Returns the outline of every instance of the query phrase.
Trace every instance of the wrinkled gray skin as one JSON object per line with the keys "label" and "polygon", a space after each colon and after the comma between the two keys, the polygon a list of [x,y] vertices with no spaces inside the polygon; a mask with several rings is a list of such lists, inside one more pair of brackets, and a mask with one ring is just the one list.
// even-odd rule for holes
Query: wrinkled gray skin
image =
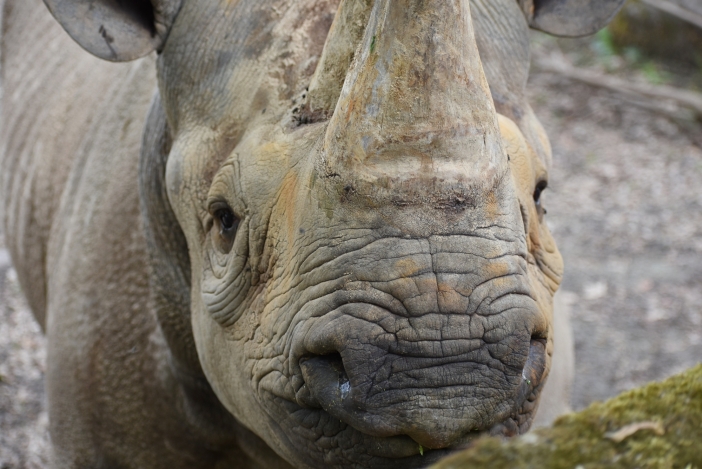
{"label": "wrinkled gray skin", "polygon": [[[71,1],[47,1],[57,19],[87,50],[112,60],[131,59],[157,48],[160,54],[122,65],[99,61],[76,46],[37,0],[5,0],[3,10],[3,111],[1,175],[8,243],[25,293],[48,338],[47,389],[57,468],[422,467],[484,433],[515,435],[529,428],[550,366],[553,347],[552,298],[561,279],[562,261],[546,226],[538,190],[548,178],[549,142],[524,97],[529,58],[527,18],[539,16],[529,1],[489,0],[347,0],[223,0],[154,1],[156,12],[137,22],[139,11],[120,16],[113,5],[85,28]],[[156,21],[147,34],[133,32]],[[98,40],[91,26],[101,24]]]}

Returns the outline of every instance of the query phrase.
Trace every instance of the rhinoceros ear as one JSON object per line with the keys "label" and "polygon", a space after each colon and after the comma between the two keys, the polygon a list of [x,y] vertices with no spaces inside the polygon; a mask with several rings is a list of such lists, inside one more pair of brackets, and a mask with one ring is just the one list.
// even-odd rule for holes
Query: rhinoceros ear
{"label": "rhinoceros ear", "polygon": [[608,23],[625,2],[625,0],[518,0],[528,20],[530,27],[556,36],[575,37],[593,34]]}
{"label": "rhinoceros ear", "polygon": [[43,0],[55,18],[75,41],[93,55],[111,61],[129,61],[146,55],[162,47],[171,25],[180,8],[181,0]]}

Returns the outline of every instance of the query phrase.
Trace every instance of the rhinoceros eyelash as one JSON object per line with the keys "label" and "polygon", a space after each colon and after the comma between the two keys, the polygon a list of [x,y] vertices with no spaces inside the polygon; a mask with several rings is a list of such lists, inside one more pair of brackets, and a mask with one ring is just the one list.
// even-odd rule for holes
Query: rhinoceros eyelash
{"label": "rhinoceros eyelash", "polygon": [[228,202],[222,198],[218,197],[216,198],[212,198],[208,199],[206,206],[207,206],[207,211],[212,217],[219,210],[229,208],[230,206]]}

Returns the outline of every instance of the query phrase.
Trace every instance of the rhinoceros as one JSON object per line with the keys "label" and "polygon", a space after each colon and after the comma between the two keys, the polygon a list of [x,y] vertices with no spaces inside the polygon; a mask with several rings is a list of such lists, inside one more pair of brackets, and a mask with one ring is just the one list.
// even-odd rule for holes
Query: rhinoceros
{"label": "rhinoceros", "polygon": [[47,389],[55,468],[411,468],[425,466],[485,434],[512,436],[527,431],[534,417],[553,355],[552,299],[562,277],[562,261],[545,221],[542,194],[547,186],[551,155],[548,138],[525,99],[529,63],[528,26],[561,35],[590,34],[605,24],[623,0],[44,0],[4,0],[2,42],[3,110],[1,175],[7,242],[28,302],[48,338]]}

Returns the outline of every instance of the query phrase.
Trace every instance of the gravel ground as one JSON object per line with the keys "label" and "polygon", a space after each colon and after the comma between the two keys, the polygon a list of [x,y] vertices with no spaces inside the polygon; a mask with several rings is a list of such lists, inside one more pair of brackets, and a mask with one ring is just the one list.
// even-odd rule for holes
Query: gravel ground
{"label": "gravel ground", "polygon": [[[573,400],[575,410],[651,380],[661,379],[698,363],[702,358],[702,151],[693,141],[702,134],[702,124],[680,124],[631,105],[619,96],[536,71],[531,78],[532,105],[548,131],[554,150],[554,166],[545,200],[548,211],[547,219],[566,261],[566,274],[562,288],[571,307],[576,349],[576,375]],[[45,468],[49,452],[43,381],[45,341],[23,300],[0,235],[0,469]]]}
{"label": "gravel ground", "polygon": [[48,422],[44,391],[45,339],[38,325],[34,320],[21,293],[14,270],[10,265],[9,255],[4,248],[3,238],[0,232],[0,469],[38,469],[47,467],[49,451]]}
{"label": "gravel ground", "polygon": [[[702,147],[702,122],[678,122],[632,105],[618,94],[597,89],[556,76],[535,71],[530,78],[531,101],[552,142],[554,162],[545,204],[548,209],[547,219],[564,258],[566,271],[562,287],[571,309],[575,341],[576,363],[573,403],[575,410],[649,381],[661,379],[702,362]],[[623,74],[633,80],[641,79],[640,74],[624,70]],[[572,61],[580,60],[583,52],[575,50],[569,54]]]}

